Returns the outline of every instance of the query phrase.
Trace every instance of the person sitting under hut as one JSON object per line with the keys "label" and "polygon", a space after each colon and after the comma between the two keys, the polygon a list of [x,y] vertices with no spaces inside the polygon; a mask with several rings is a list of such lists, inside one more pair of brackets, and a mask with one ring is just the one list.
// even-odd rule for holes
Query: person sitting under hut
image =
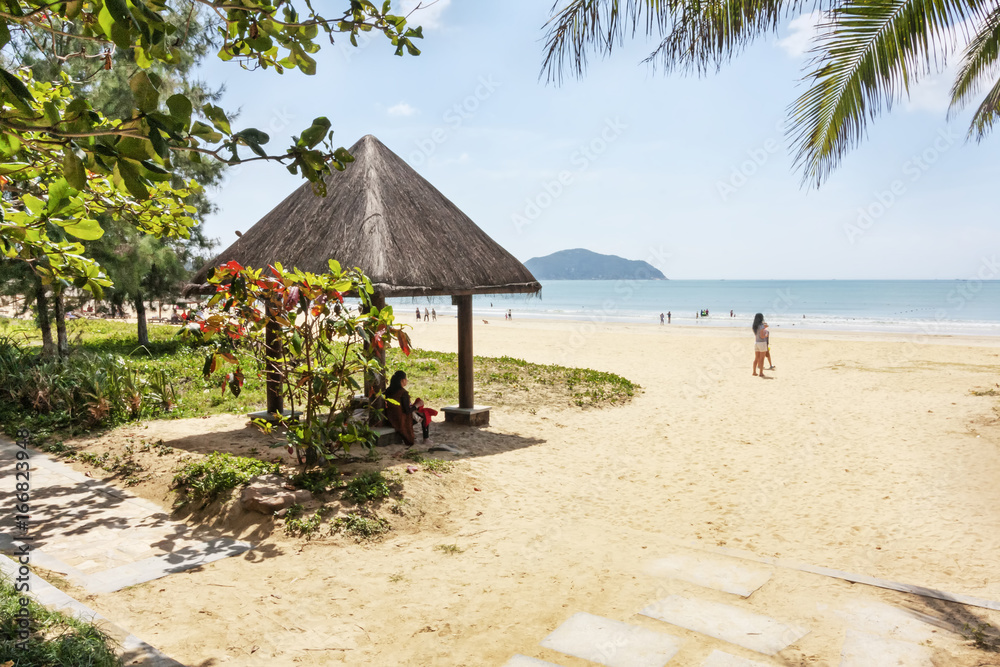
{"label": "person sitting under hut", "polygon": [[387,399],[385,411],[388,421],[402,438],[406,447],[412,447],[415,441],[414,422],[421,423],[423,440],[429,439],[429,427],[432,417],[437,414],[436,410],[425,407],[424,402],[419,398],[412,402],[406,388],[408,381],[405,371],[396,371],[391,378],[389,386],[384,394]]}

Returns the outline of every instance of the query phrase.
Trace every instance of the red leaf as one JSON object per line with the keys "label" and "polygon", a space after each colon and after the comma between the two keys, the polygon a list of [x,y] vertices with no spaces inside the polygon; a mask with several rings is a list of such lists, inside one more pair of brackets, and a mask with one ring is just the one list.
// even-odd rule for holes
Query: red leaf
{"label": "red leaf", "polygon": [[239,263],[233,260],[225,264],[226,269],[234,273],[238,273],[244,268]]}

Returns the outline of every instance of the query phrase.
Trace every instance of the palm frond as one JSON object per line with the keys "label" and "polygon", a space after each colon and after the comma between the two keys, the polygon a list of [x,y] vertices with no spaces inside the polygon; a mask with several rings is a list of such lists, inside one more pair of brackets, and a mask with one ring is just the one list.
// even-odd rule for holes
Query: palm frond
{"label": "palm frond", "polygon": [[[986,18],[964,52],[962,65],[952,89],[952,99],[949,111],[949,115],[965,107],[973,96],[977,94],[984,80],[996,71],[996,62],[1000,54],[1000,7],[995,7]],[[981,141],[988,134],[1000,111],[1000,81],[997,81],[982,101],[973,118],[968,134]]]}
{"label": "palm frond", "polygon": [[775,32],[787,17],[801,11],[808,2],[803,0],[690,0],[681,4],[671,17],[671,30],[644,62],[662,66],[667,71],[680,70],[703,75],[710,69],[718,69],[742,51],[757,37]]}
{"label": "palm frond", "polygon": [[566,71],[578,76],[586,72],[588,53],[591,48],[605,55],[610,54],[615,46],[620,46],[626,37],[633,37],[642,25],[647,35],[663,31],[668,23],[668,4],[684,0],[571,0],[567,6],[557,11],[559,1],[552,8],[553,17],[544,25],[547,32],[542,70],[548,81],[561,82]]}
{"label": "palm frond", "polygon": [[981,16],[981,0],[859,0],[836,8],[827,14],[829,19],[821,26],[809,79],[813,85],[790,106],[790,135],[797,146],[796,167],[803,169],[803,180],[821,185],[847,152],[861,141],[868,121],[898,100],[921,74],[943,67],[947,55],[954,47],[956,26],[967,18]]}

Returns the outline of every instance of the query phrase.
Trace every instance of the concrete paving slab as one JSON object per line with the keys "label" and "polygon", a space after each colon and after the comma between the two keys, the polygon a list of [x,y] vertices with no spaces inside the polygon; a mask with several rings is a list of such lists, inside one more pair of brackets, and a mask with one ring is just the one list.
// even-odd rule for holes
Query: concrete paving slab
{"label": "concrete paving slab", "polygon": [[848,629],[845,642],[842,647],[840,667],[871,667],[876,665],[880,667],[933,667],[932,652],[929,648],[898,640],[881,637],[869,633]]}
{"label": "concrete paving slab", "polygon": [[560,665],[539,659],[526,656],[520,654],[516,654],[509,660],[505,663],[503,667],[561,667]]}
{"label": "concrete paving slab", "polygon": [[807,634],[809,630],[799,627],[785,624],[775,619],[725,604],[673,595],[651,604],[639,612],[645,615],[681,627],[708,635],[751,650],[768,655],[774,655]]}
{"label": "concrete paving slab", "polygon": [[679,650],[684,640],[674,636],[580,611],[572,616],[541,642],[541,646],[610,667],[663,667]]}
{"label": "concrete paving slab", "polygon": [[[60,611],[65,614],[99,626],[121,645],[123,664],[147,667],[184,667],[184,665],[170,658],[154,647],[116,625],[98,613],[62,592],[37,575],[33,573],[29,582],[31,587],[30,595],[38,602],[46,607]],[[0,555],[0,572],[9,577],[16,576],[18,565],[7,557]]]}
{"label": "concrete paving slab", "polygon": [[745,597],[749,596],[770,579],[771,572],[762,567],[753,567],[736,560],[691,553],[677,553],[664,558],[659,559],[649,564],[646,569],[647,573],[659,577],[668,577],[682,580],[701,586]]}
{"label": "concrete paving slab", "polygon": [[765,663],[737,656],[718,650],[713,650],[701,667],[772,667],[772,663]]}
{"label": "concrete paving slab", "polygon": [[855,600],[834,612],[844,619],[851,628],[862,632],[913,643],[919,643],[935,637],[941,637],[941,631],[952,632],[948,624],[942,620],[929,615],[889,605],[867,600]]}

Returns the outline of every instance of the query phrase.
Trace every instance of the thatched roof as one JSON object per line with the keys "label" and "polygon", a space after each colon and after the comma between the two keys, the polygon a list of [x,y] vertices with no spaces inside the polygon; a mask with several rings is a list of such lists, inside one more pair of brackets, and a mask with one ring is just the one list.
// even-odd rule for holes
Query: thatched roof
{"label": "thatched roof", "polygon": [[327,177],[328,196],[315,196],[309,183],[302,185],[195,275],[192,288],[204,283],[213,267],[231,260],[260,269],[279,260],[285,267],[318,273],[326,271],[328,259],[336,259],[343,267],[360,267],[386,297],[537,292],[541,287],[526,267],[483,232],[468,216],[371,134],[365,136],[349,149],[356,161]]}

